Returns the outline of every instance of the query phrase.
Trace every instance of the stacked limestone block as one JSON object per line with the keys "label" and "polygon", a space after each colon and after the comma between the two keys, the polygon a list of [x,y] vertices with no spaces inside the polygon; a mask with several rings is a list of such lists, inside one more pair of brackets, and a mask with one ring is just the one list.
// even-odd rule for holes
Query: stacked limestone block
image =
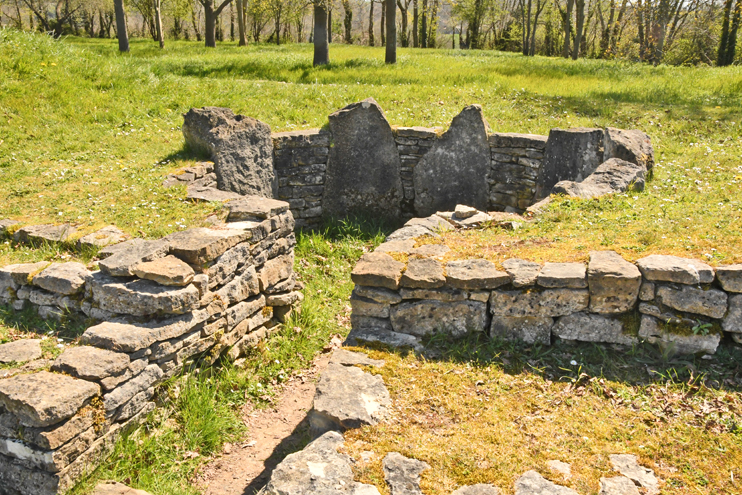
{"label": "stacked limestone block", "polygon": [[217,228],[199,228],[178,232],[154,241],[135,239],[104,249],[99,271],[90,272],[78,263],[17,265],[0,270],[4,302],[38,305],[40,311],[74,310],[103,321],[83,332],[82,345],[69,348],[53,362],[50,370],[18,375],[0,381],[0,492],[41,495],[68,491],[79,477],[99,464],[119,434],[134,425],[155,407],[156,387],[196,358],[208,365],[224,354],[235,360],[284,321],[301,298],[293,270],[295,237],[293,233],[294,221],[287,203],[265,198],[247,197],[229,204],[229,222]]}
{"label": "stacked limestone block", "polygon": [[273,160],[278,182],[278,198],[288,202],[295,218],[297,227],[302,228],[317,227],[323,212],[322,201],[330,143],[330,133],[317,129],[300,131],[272,133],[274,148]]}
{"label": "stacked limestone block", "polygon": [[653,255],[631,263],[612,251],[591,251],[588,263],[536,263],[519,259],[507,259],[500,268],[488,261],[480,259],[444,261],[448,249],[431,238],[419,247],[413,238],[401,241],[392,234],[387,242],[362,257],[352,272],[355,288],[351,299],[353,331],[350,338],[393,341],[416,346],[407,336],[418,338],[438,332],[460,337],[470,332],[487,332],[494,338],[550,345],[553,337],[566,340],[632,345],[644,339],[674,353],[714,354],[725,331],[735,341],[742,342],[742,264],[713,268],[699,261],[668,256]]}
{"label": "stacked limestone block", "polygon": [[400,157],[400,174],[403,190],[403,198],[401,208],[403,215],[414,215],[414,203],[415,193],[413,181],[414,168],[420,160],[430,149],[435,141],[440,130],[439,128],[412,127],[396,127],[394,131],[395,140]]}
{"label": "stacked limestone block", "polygon": [[546,136],[527,134],[501,133],[495,133],[488,136],[491,153],[490,196],[490,209],[497,211],[503,211],[522,212],[535,202],[536,185],[540,172],[547,140]]}

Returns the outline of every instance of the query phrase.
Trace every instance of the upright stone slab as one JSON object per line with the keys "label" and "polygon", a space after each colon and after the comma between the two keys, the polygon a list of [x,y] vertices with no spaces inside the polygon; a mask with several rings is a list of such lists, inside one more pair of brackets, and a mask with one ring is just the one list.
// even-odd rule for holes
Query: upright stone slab
{"label": "upright stone slab", "polygon": [[323,200],[324,213],[334,216],[344,216],[354,211],[377,214],[392,218],[398,218],[400,214],[400,206],[403,195],[400,174],[400,160],[392,130],[382,110],[372,97],[361,102],[352,104],[330,115],[329,122],[333,142],[328,159]]}
{"label": "upright stone slab", "polygon": [[490,168],[490,151],[487,135],[489,127],[483,116],[481,105],[471,105],[464,108],[461,113],[454,118],[449,129],[435,143],[414,168],[413,179],[415,194],[414,206],[416,214],[421,216],[430,215],[438,211],[453,211],[457,204],[465,204],[481,210],[487,210],[489,195],[488,177]]}
{"label": "upright stone slab", "polygon": [[644,132],[637,130],[626,130],[609,127],[606,127],[604,135],[604,159],[618,158],[642,166],[647,170],[652,170],[654,163],[654,153],[651,138]]}
{"label": "upright stone slab", "polygon": [[553,186],[558,182],[565,180],[580,182],[594,172],[603,161],[603,146],[604,134],[602,129],[579,128],[571,129],[551,129],[546,147],[540,176],[537,181],[536,198],[542,198],[549,195]]}
{"label": "upright stone slab", "polygon": [[265,197],[274,197],[277,187],[273,165],[273,145],[270,126],[253,118],[234,114],[231,109],[214,107],[191,108],[185,116],[182,131],[188,145],[197,150],[201,150],[210,154],[213,160],[219,189],[246,195],[250,194]]}

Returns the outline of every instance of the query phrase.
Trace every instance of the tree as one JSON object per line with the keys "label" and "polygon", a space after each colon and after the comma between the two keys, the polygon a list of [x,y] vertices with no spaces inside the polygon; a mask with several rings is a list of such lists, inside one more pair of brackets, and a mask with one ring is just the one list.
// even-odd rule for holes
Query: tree
{"label": "tree", "polygon": [[314,52],[313,66],[329,64],[329,55],[328,32],[327,23],[328,25],[328,19],[326,7],[324,0],[317,0],[314,4],[314,32],[313,36]]}
{"label": "tree", "polygon": [[[535,55],[535,46],[536,32],[538,24],[538,20],[546,4],[546,0],[536,0],[536,5],[533,7],[533,0],[519,0],[519,4],[521,17],[522,33],[522,55],[531,56]],[[584,4],[584,0],[577,0],[577,2],[582,1]]]}
{"label": "tree", "polygon": [[419,19],[418,4],[418,0],[413,0],[413,28],[412,32],[413,36],[413,47],[419,47]]}
{"label": "tree", "polygon": [[205,46],[207,47],[216,48],[216,23],[218,18],[226,6],[230,4],[232,0],[224,0],[219,6],[215,8],[214,0],[199,0],[199,2],[203,8],[204,12],[205,31],[204,35],[205,41]]}
{"label": "tree", "polygon": [[246,46],[246,13],[244,7],[243,0],[236,0],[237,13],[238,19],[238,37],[239,39],[238,46]]}
{"label": "tree", "polygon": [[375,0],[370,0],[369,18],[368,35],[368,46],[375,46],[374,31],[374,8]]}
{"label": "tree", "polygon": [[385,63],[390,64],[396,64],[396,46],[397,42],[396,23],[396,9],[395,0],[383,0],[386,4],[386,42]]}
{"label": "tree", "polygon": [[734,0],[726,0],[723,13],[722,22],[722,31],[719,44],[717,62],[717,66],[726,66],[731,65],[734,61],[736,49],[736,40],[742,14],[742,0],[737,0],[735,5]]}
{"label": "tree", "polygon": [[427,48],[427,16],[428,0],[422,0],[422,15],[420,29],[420,36],[419,34],[420,42],[420,46],[423,48]]}
{"label": "tree", "polygon": [[399,36],[399,40],[402,46],[405,47],[409,46],[408,31],[408,14],[409,6],[412,0],[404,0],[404,5],[401,0],[397,0],[397,6],[399,7],[401,15],[401,32]]}
{"label": "tree", "polygon": [[[43,0],[24,0],[24,2],[33,15],[39,22],[44,31],[51,34],[56,38],[61,37],[64,32],[64,26],[68,23],[72,23],[75,13],[82,7],[82,3],[71,4],[69,0],[58,0],[51,2],[47,2]],[[33,16],[31,26],[33,30]],[[53,9],[53,13],[49,11]]]}
{"label": "tree", "polygon": [[129,52],[129,46],[126,15],[124,8],[123,0],[114,0],[114,4],[116,23],[116,30],[118,39],[119,51],[122,52]]}
{"label": "tree", "polygon": [[344,40],[346,44],[352,44],[352,22],[353,14],[351,5],[349,0],[342,0],[342,4],[344,11]]}
{"label": "tree", "polygon": [[159,42],[160,49],[164,49],[164,40],[162,24],[161,15],[161,0],[153,0],[154,10],[154,20],[156,28],[157,41]]}
{"label": "tree", "polygon": [[581,47],[582,39],[584,33],[585,15],[585,0],[575,0],[576,14],[576,19],[575,34],[574,47],[572,51],[572,59],[577,60],[579,56]]}

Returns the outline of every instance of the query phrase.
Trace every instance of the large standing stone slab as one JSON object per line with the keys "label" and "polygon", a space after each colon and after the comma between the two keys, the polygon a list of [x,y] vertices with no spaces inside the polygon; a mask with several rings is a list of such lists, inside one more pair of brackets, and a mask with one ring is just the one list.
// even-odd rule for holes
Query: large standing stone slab
{"label": "large standing stone slab", "polygon": [[433,145],[413,169],[413,182],[415,191],[414,208],[418,215],[431,215],[437,211],[451,211],[460,203],[485,211],[488,205],[489,187],[487,180],[490,168],[490,151],[487,135],[489,127],[483,116],[481,105],[471,105],[466,107],[453,120],[450,127]]}
{"label": "large standing stone slab", "polygon": [[397,452],[390,452],[385,457],[382,464],[384,473],[385,480],[389,486],[391,495],[423,495],[420,486],[421,475],[423,471],[430,469],[430,465],[426,462],[406,457]]}
{"label": "large standing stone slab", "polygon": [[637,265],[645,278],[650,281],[667,282],[671,282],[690,285],[706,284],[714,282],[715,274],[713,268],[702,262],[694,259],[690,259],[669,255],[651,255],[636,261]]}
{"label": "large standing stone slab", "polygon": [[103,259],[99,263],[99,267],[102,272],[112,276],[134,276],[133,268],[140,263],[154,260],[166,256],[169,249],[169,243],[163,240],[146,240],[137,238],[131,240],[113,245],[101,250],[100,254]]}
{"label": "large standing stone slab", "polygon": [[23,363],[37,359],[43,354],[40,345],[41,339],[21,339],[11,342],[0,344],[0,363]]}
{"label": "large standing stone slab", "polygon": [[91,274],[83,264],[76,262],[71,262],[67,263],[53,263],[37,275],[33,277],[33,284],[37,286],[52,292],[65,295],[71,295],[80,292],[84,287],[86,282],[90,280]]}
{"label": "large standing stone slab", "polygon": [[567,196],[589,199],[599,197],[604,195],[628,191],[640,192],[644,190],[646,169],[642,166],[616,158],[612,158],[599,165],[596,170],[581,182],[563,180],[554,185],[551,194],[563,194]]}
{"label": "large standing stone slab", "polygon": [[470,332],[481,332],[487,329],[488,321],[486,307],[486,303],[475,301],[464,301],[446,302],[434,300],[424,300],[415,302],[403,302],[391,308],[391,320],[394,331],[418,336],[422,336],[437,332],[442,332],[454,336],[462,336]]}
{"label": "large standing stone slab", "polygon": [[395,260],[388,254],[381,252],[371,252],[363,255],[352,271],[351,276],[353,282],[358,285],[385,288],[395,290],[399,288],[399,284],[405,264]]}
{"label": "large standing stone slab", "polygon": [[637,338],[624,333],[621,321],[590,313],[579,312],[568,315],[559,318],[552,329],[552,333],[556,336],[564,340],[571,340],[623,344],[630,345],[638,342]]}
{"label": "large standing stone slab", "polygon": [[641,273],[635,265],[626,261],[617,253],[613,251],[592,251],[590,255],[587,274],[590,296],[590,311],[597,313],[606,314],[626,312],[633,308],[637,301],[642,282]]}
{"label": "large standing stone slab", "polygon": [[561,181],[566,180],[580,182],[594,172],[603,161],[603,146],[604,134],[602,129],[579,128],[571,129],[552,129],[549,134],[544,154],[541,173],[537,181],[537,187],[536,198],[542,198],[549,195],[554,185]]}
{"label": "large standing stone slab", "polygon": [[569,488],[557,485],[547,480],[537,472],[532,470],[527,472],[517,479],[514,486],[515,495],[579,495],[577,492]]}
{"label": "large standing stone slab", "polygon": [[511,279],[507,273],[497,270],[495,265],[487,260],[479,259],[472,259],[470,260],[459,260],[449,261],[446,265],[446,282],[448,286],[460,289],[472,290],[493,289],[506,284],[510,283]]}
{"label": "large standing stone slab", "polygon": [[23,227],[14,233],[14,241],[22,243],[38,244],[47,243],[57,243],[65,241],[72,234],[78,229],[68,224],[56,225],[50,224],[40,225]]}
{"label": "large standing stone slab", "polygon": [[91,381],[97,381],[112,376],[121,375],[128,369],[130,362],[129,356],[124,353],[111,351],[90,346],[76,346],[66,349],[54,362],[51,369],[58,372],[65,373],[78,378]]}
{"label": "large standing stone slab", "polygon": [[328,159],[323,200],[323,211],[331,216],[341,217],[353,212],[363,212],[397,219],[400,214],[400,206],[403,195],[400,174],[400,160],[392,130],[382,110],[372,97],[363,101],[349,105],[329,116],[329,124],[333,142]]}
{"label": "large standing stone slab", "polygon": [[654,163],[654,155],[653,148],[650,137],[644,132],[637,130],[624,130],[610,127],[606,127],[604,135],[604,159],[617,158],[642,166],[647,170],[652,170]]}
{"label": "large standing stone slab", "polygon": [[363,371],[359,368],[338,363],[330,363],[321,376],[315,392],[313,407],[309,414],[310,424],[314,435],[322,434],[330,430],[343,431],[363,426],[376,424],[387,415],[391,400],[382,378]]}
{"label": "large standing stone slab", "polygon": [[213,160],[219,190],[231,191],[244,195],[250,194],[265,197],[273,197],[277,187],[273,163],[273,145],[270,126],[253,118],[234,114],[231,109],[214,107],[191,108],[185,116],[182,131],[186,141],[191,148],[208,152]]}
{"label": "large standing stone slab", "polygon": [[71,417],[90,399],[100,393],[100,387],[93,383],[59,374],[42,371],[37,373],[17,375],[8,379],[0,380],[0,403],[10,412],[16,415],[24,426],[35,427],[46,427],[60,422]]}

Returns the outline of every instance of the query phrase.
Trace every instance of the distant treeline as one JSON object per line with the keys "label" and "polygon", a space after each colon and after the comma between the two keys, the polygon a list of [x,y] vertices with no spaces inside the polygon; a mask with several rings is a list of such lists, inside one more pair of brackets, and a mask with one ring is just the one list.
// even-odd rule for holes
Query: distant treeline
{"label": "distant treeline", "polygon": [[403,47],[472,49],[491,49],[549,56],[628,59],[655,64],[702,64],[723,66],[739,63],[742,58],[736,48],[742,10],[742,0],[312,0],[0,0],[0,25],[52,33],[55,37],[67,34],[102,38],[115,37],[122,24],[116,22],[115,7],[121,8],[123,25],[129,36],[149,37],[162,43],[167,39],[203,40],[210,47],[217,41],[241,40],[241,44],[252,42],[312,42],[314,19],[319,7],[325,14],[329,42],[382,46],[386,44],[386,13],[395,2],[396,44]]}

